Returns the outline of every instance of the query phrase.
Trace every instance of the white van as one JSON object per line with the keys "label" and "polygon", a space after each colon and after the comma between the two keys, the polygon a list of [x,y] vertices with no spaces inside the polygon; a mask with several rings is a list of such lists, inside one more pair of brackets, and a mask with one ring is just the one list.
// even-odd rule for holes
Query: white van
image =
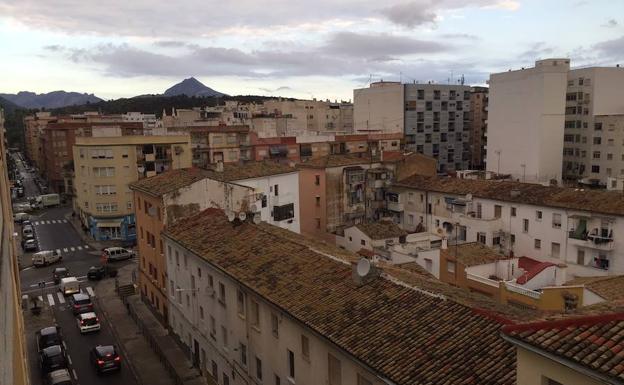
{"label": "white van", "polygon": [[19,223],[21,223],[26,220],[29,220],[29,214],[23,212],[19,212],[14,214],[14,222]]}
{"label": "white van", "polygon": [[78,281],[76,277],[67,277],[61,279],[59,290],[66,296],[78,293],[80,293],[79,281]]}
{"label": "white van", "polygon": [[36,252],[32,257],[32,264],[35,266],[45,266],[62,260],[62,256],[54,250],[50,250],[46,251]]}
{"label": "white van", "polygon": [[134,252],[121,247],[112,247],[104,249],[104,254],[107,260],[108,261],[123,260],[132,258],[134,256]]}

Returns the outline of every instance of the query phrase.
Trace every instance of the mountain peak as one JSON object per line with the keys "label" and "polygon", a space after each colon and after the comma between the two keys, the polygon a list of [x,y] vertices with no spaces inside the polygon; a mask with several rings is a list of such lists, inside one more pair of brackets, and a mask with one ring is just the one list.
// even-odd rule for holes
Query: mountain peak
{"label": "mountain peak", "polygon": [[28,108],[57,108],[67,106],[88,104],[89,103],[96,103],[103,100],[92,94],[73,92],[67,92],[61,90],[38,94],[34,92],[26,91],[21,91],[16,94],[0,94],[0,97],[13,103],[18,106]]}
{"label": "mountain peak", "polygon": [[209,97],[214,97],[227,96],[220,92],[214,90],[206,86],[194,77],[189,77],[171,87],[164,92],[164,96],[169,96],[184,95],[188,96]]}

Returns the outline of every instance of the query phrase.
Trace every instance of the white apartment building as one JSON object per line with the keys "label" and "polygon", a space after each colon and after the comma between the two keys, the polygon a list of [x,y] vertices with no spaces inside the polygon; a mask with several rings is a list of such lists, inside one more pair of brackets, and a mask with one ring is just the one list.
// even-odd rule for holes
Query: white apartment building
{"label": "white apartment building", "polygon": [[450,242],[479,242],[508,254],[525,256],[544,261],[568,264],[569,274],[581,276],[590,276],[620,274],[624,273],[624,259],[621,255],[624,250],[624,239],[618,236],[624,232],[624,197],[621,193],[604,191],[571,189],[505,181],[454,179],[456,178],[431,178],[415,176],[397,183],[392,190],[399,197],[390,209],[396,212],[396,219],[407,231],[414,231],[418,225],[428,231],[447,237]]}
{"label": "white apartment building", "polygon": [[624,68],[616,67],[591,67],[572,70],[568,73],[568,78],[565,109],[565,126],[563,168],[564,177],[568,179],[579,180],[583,183],[588,184],[605,186],[609,178],[624,177],[624,118]]}
{"label": "white apartment building", "polygon": [[[263,223],[256,225],[250,221],[230,222],[221,210],[208,209],[184,220],[164,231],[168,280],[169,324],[172,331],[188,349],[196,367],[218,385],[278,384],[319,385],[414,385],[422,383],[453,383],[460,379],[470,378],[479,383],[508,384],[515,374],[514,354],[500,354],[509,351],[500,337],[501,324],[464,304],[459,304],[450,297],[421,290],[406,283],[397,283],[395,278],[364,275],[362,280],[355,279],[355,256],[335,247]],[[413,353],[426,347],[426,354]],[[479,306],[487,306],[482,298]]]}
{"label": "white apartment building", "polygon": [[490,75],[489,104],[486,170],[504,174],[510,174],[513,178],[521,181],[547,183],[552,180],[562,181],[562,173],[565,102],[568,72],[570,67],[570,59],[548,59],[537,61],[534,68],[523,69]]}

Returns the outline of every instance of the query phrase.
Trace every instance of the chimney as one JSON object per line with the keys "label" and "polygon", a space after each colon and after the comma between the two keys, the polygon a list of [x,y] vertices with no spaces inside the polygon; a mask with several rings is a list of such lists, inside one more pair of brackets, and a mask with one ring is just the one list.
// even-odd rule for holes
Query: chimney
{"label": "chimney", "polygon": [[222,161],[218,161],[216,164],[216,171],[220,173],[223,173],[224,171],[224,165]]}

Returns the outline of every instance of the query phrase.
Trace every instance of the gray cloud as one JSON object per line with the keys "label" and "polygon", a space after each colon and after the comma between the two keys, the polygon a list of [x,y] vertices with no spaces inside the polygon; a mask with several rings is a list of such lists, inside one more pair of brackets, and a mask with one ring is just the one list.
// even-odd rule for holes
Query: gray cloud
{"label": "gray cloud", "polygon": [[523,59],[527,59],[532,61],[537,59],[546,57],[552,55],[555,51],[553,47],[549,46],[544,42],[537,42],[532,44],[530,48],[524,52],[520,53],[519,57]]}
{"label": "gray cloud", "polygon": [[624,35],[618,38],[602,42],[595,44],[593,47],[598,53],[605,57],[617,60],[624,60]]}
{"label": "gray cloud", "polygon": [[171,48],[170,47],[176,48],[181,47],[187,47],[189,44],[185,42],[176,40],[164,40],[162,41],[158,41],[153,44],[159,47]]}
{"label": "gray cloud", "polygon": [[60,45],[55,44],[53,45],[47,45],[43,47],[46,50],[54,52],[58,52],[64,50],[64,47]]}
{"label": "gray cloud", "polygon": [[398,55],[403,56],[418,53],[429,53],[442,52],[449,48],[435,42],[420,40],[405,36],[395,36],[387,34],[382,34],[374,35],[349,32],[340,32],[333,35],[328,41],[323,50],[331,53],[352,56],[372,58],[387,57],[391,55]]}
{"label": "gray cloud", "polygon": [[411,28],[423,24],[434,22],[436,18],[436,13],[426,7],[432,6],[428,1],[415,1],[401,4],[398,4],[382,9],[381,13],[394,23]]}
{"label": "gray cloud", "polygon": [[602,25],[602,27],[609,28],[614,28],[618,26],[618,24],[617,20],[613,19],[609,19],[606,23]]}

